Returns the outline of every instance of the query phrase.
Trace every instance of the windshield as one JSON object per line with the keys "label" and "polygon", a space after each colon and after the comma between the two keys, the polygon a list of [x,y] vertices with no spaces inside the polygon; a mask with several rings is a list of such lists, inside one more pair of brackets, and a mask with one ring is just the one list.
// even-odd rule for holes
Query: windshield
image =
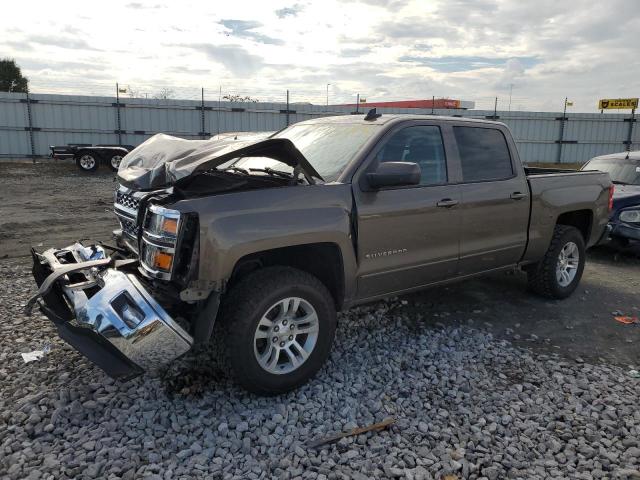
{"label": "windshield", "polygon": [[628,159],[595,159],[590,161],[585,165],[584,169],[594,170],[598,170],[609,173],[612,182],[627,184],[640,185],[640,162]]}
{"label": "windshield", "polygon": [[293,125],[274,136],[278,138],[285,138],[290,139],[327,183],[335,181],[357,152],[379,129],[380,125],[356,124],[307,124],[303,125]]}

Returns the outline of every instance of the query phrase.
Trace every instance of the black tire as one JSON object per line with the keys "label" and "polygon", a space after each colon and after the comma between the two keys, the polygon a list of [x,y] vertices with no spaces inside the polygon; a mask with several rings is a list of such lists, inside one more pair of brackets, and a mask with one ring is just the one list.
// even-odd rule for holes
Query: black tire
{"label": "black tire", "polygon": [[[122,153],[117,153],[117,152],[110,155],[109,156],[107,163],[109,167],[112,171],[117,172],[118,170],[119,165],[121,161],[124,156]],[[113,165],[116,164],[115,166]]]}
{"label": "black tire", "polygon": [[[220,345],[225,354],[225,358],[235,381],[247,390],[254,393],[271,395],[287,392],[305,383],[313,377],[323,365],[329,355],[335,333],[337,320],[334,301],[326,287],[315,277],[305,272],[289,267],[274,266],[261,269],[249,274],[233,286],[223,302],[218,334],[222,335]],[[288,373],[274,374],[264,369],[259,363],[254,350],[254,337],[261,319],[279,301],[289,297],[298,297],[309,303],[317,313],[319,329],[315,346],[305,361],[296,369]]]}
{"label": "black tire", "polygon": [[[585,243],[582,235],[579,230],[572,226],[560,225],[556,225],[550,245],[543,259],[527,268],[529,288],[534,292],[538,294],[549,298],[562,299],[566,298],[572,294],[579,284],[584,268],[586,256],[585,255]],[[579,255],[578,264],[575,275],[569,284],[563,287],[557,277],[556,271],[558,264],[561,250],[572,241],[577,247]]]}
{"label": "black tire", "polygon": [[94,154],[88,151],[79,151],[75,156],[76,164],[81,171],[89,173],[90,172],[94,172],[98,169],[99,163],[99,158]]}

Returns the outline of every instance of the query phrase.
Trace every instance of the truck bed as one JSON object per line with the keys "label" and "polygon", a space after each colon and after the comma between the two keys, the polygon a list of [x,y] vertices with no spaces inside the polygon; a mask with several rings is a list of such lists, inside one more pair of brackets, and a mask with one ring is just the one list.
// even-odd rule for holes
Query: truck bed
{"label": "truck bed", "polygon": [[534,168],[524,167],[525,172],[531,195],[531,212],[529,234],[529,241],[524,260],[532,260],[543,255],[547,248],[557,219],[565,212],[592,212],[586,229],[588,233],[585,239],[587,246],[592,246],[597,242],[605,229],[608,217],[609,188],[611,184],[608,174],[596,170],[582,171],[563,169],[541,168]]}

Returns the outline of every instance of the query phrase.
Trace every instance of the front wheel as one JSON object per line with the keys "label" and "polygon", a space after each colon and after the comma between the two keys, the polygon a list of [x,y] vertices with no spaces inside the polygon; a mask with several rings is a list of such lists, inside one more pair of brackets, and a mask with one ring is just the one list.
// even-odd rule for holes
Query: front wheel
{"label": "front wheel", "polygon": [[275,394],[287,392],[305,383],[316,374],[328,357],[336,329],[336,314],[333,299],[325,286],[315,277],[305,272],[289,267],[268,267],[250,274],[233,287],[223,305],[220,334],[224,335],[222,345],[235,379],[241,386],[252,392],[263,394]]}
{"label": "front wheel", "polygon": [[585,244],[581,232],[574,227],[563,225],[556,225],[551,243],[544,257],[536,264],[529,267],[528,272],[529,287],[535,292],[546,297],[561,299],[568,297],[578,286],[584,269],[585,261]]}

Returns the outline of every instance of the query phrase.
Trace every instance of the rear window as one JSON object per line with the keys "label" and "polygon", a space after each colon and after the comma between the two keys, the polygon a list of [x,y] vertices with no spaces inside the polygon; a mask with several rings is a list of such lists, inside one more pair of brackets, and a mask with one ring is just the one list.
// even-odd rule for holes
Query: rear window
{"label": "rear window", "polygon": [[502,132],[496,129],[471,127],[454,127],[454,132],[460,156],[464,182],[473,182],[505,179],[513,175],[512,162],[506,140]]}

